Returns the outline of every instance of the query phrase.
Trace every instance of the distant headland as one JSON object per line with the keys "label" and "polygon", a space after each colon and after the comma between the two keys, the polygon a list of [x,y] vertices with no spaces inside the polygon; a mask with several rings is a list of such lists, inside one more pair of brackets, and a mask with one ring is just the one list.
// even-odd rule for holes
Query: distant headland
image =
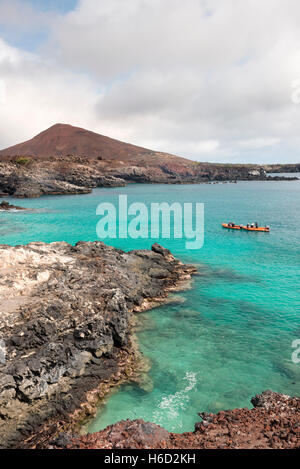
{"label": "distant headland", "polygon": [[0,151],[0,196],[26,197],[30,198],[45,195],[82,194],[90,192],[97,187],[122,187],[129,183],[154,183],[177,184],[220,182],[230,182],[254,180],[293,180],[298,178],[292,177],[286,179],[280,175],[274,178],[268,173],[292,173],[300,171],[300,164],[278,165],[232,164],[221,164],[202,162],[198,162],[170,154],[151,150],[120,141],[83,129],[64,124],[56,124],[27,141]]}

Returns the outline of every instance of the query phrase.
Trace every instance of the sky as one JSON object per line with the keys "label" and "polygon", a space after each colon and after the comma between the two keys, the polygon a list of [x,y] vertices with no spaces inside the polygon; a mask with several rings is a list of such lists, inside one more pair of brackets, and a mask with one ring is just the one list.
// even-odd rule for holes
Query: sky
{"label": "sky", "polygon": [[295,163],[300,161],[300,1],[294,0],[134,0],[0,0],[0,148],[5,148],[28,139],[56,123],[66,123],[85,128],[123,141],[201,161],[241,163]]}

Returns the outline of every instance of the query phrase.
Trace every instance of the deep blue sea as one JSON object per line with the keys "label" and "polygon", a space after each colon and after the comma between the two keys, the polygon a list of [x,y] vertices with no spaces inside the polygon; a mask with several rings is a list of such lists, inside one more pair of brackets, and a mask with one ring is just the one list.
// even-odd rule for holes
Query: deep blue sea
{"label": "deep blue sea", "polygon": [[[103,403],[96,418],[89,426],[89,431],[96,431],[122,419],[142,418],[159,424],[172,431],[180,432],[192,430],[195,422],[199,420],[197,413],[245,406],[250,407],[250,397],[266,389],[300,396],[300,365],[292,362],[292,342],[300,337],[300,293],[299,289],[300,245],[300,182],[240,182],[236,184],[196,185],[130,185],[126,188],[96,189],[92,194],[73,196],[55,196],[29,200],[8,199],[12,203],[33,209],[29,212],[0,212],[0,243],[13,245],[39,241],[51,242],[63,240],[72,243],[82,240],[97,240],[96,227],[99,217],[95,212],[99,203],[110,202],[117,204],[119,194],[127,194],[129,202],[143,202],[148,205],[153,202],[199,202],[205,204],[205,242],[201,250],[185,250],[185,239],[123,239],[105,240],[110,244],[126,250],[150,247],[156,240],[168,248],[184,262],[198,265],[200,275],[194,278],[190,290],[173,295],[173,302],[142,314],[138,338],[141,349],[152,367],[141,384],[125,384]],[[270,225],[271,233],[258,233],[224,230],[220,223],[228,221],[245,224],[258,221],[262,225]]]}

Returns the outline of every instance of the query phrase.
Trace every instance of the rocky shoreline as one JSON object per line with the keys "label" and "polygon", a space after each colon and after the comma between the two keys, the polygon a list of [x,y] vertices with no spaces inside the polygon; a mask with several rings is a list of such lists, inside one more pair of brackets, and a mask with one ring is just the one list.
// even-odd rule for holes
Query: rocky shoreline
{"label": "rocky shoreline", "polygon": [[181,434],[170,433],[157,425],[140,420],[130,421],[122,421],[105,429],[100,432],[79,437],[66,433],[62,433],[46,447],[56,449],[151,449],[300,449],[300,399],[267,391],[259,395],[255,396],[251,401],[253,408],[249,408],[222,411],[217,414],[198,413],[202,420],[196,424],[194,431]]}
{"label": "rocky shoreline", "polygon": [[296,164],[276,164],[264,165],[264,169],[269,173],[299,173],[300,171],[300,163]]}
{"label": "rocky shoreline", "polygon": [[79,422],[95,412],[100,399],[112,388],[135,374],[141,365],[141,360],[133,339],[134,314],[164,302],[169,292],[175,289],[180,289],[196,270],[193,266],[187,266],[175,259],[169,251],[156,244],[150,250],[142,250],[126,253],[99,242],[80,242],[73,246],[63,242],[51,244],[37,243],[14,247],[0,245],[0,310],[1,314],[0,339],[0,448],[30,448],[48,444],[62,430],[74,431]]}
{"label": "rocky shoreline", "polygon": [[[296,180],[296,177],[285,178],[278,176],[274,178],[270,177],[262,167],[255,165],[234,165],[199,163],[164,154],[157,153],[149,154],[146,159],[141,157],[132,161],[101,160],[72,156],[64,156],[41,160],[31,157],[21,159],[13,157],[2,157],[0,164],[0,196],[4,197],[11,196],[18,198],[35,198],[45,195],[62,195],[85,194],[90,193],[95,187],[123,187],[131,183],[195,184],[221,182],[285,180]],[[17,161],[25,162],[21,164]]]}
{"label": "rocky shoreline", "polygon": [[40,133],[31,139],[0,151],[0,196],[29,197],[39,197],[43,195],[84,194],[91,192],[94,187],[121,187],[131,183],[195,184],[221,182],[282,180],[296,180],[296,177],[285,178],[280,175],[275,179],[267,174],[273,171],[286,170],[291,173],[299,169],[299,164],[291,165],[226,164],[199,162],[184,158],[168,153],[152,150],[123,142],[80,128],[65,124],[58,123]]}
{"label": "rocky shoreline", "polygon": [[134,339],[134,327],[138,313],[165,302],[170,291],[184,289],[196,269],[192,266],[184,265],[167,250],[155,243],[150,250],[139,250],[126,253],[99,242],[80,242],[73,246],[63,242],[51,244],[37,243],[14,247],[0,245],[0,311],[1,315],[0,336],[0,448],[109,449],[137,448],[178,449],[237,448],[300,448],[300,399],[278,394],[268,391],[252,399],[253,409],[235,409],[214,414],[200,413],[201,421],[195,425],[194,432],[179,434],[170,433],[155,424],[141,421],[122,421],[96,434],[79,436],[83,423],[94,416],[102,399],[124,381],[139,380],[144,370],[144,363]]}
{"label": "rocky shoreline", "polygon": [[37,198],[43,195],[63,195],[86,194],[91,193],[93,188],[100,187],[122,187],[126,183],[120,179],[110,175],[106,175],[95,165],[90,165],[80,159],[75,161],[71,158],[62,159],[45,162],[41,162],[28,159],[28,164],[23,166],[13,162],[0,162],[0,195],[4,197],[7,196],[12,196],[16,198]]}

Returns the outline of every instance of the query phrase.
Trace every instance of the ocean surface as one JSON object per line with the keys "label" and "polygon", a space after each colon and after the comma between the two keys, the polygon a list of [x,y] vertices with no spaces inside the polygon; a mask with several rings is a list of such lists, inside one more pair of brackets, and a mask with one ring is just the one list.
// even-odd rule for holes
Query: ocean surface
{"label": "ocean surface", "polygon": [[[281,182],[240,182],[236,184],[192,185],[130,185],[125,188],[98,189],[87,195],[46,197],[29,200],[8,199],[10,203],[30,208],[30,212],[0,212],[0,243],[15,245],[38,241],[50,242],[63,240],[72,243],[97,239],[96,226],[100,217],[95,214],[98,203],[111,202],[117,205],[119,194],[127,194],[129,202],[143,202],[148,205],[152,202],[199,202],[205,204],[205,242],[201,250],[185,250],[185,239],[113,239],[105,242],[123,249],[149,248],[156,240],[168,248],[184,262],[197,264],[200,276],[194,277],[190,290],[175,294],[171,303],[140,315],[141,323],[138,333],[140,347],[152,367],[141,384],[126,384],[119,388],[100,408],[97,416],[88,427],[89,432],[97,431],[119,420],[140,418],[157,423],[172,431],[181,432],[193,430],[199,412],[251,406],[250,398],[256,394],[268,389],[293,395],[300,395],[300,365],[292,362],[292,342],[300,337],[300,293],[299,289],[300,245],[300,181]],[[245,223],[258,221],[262,225],[270,225],[271,233],[255,233],[222,229],[221,222]]]}

